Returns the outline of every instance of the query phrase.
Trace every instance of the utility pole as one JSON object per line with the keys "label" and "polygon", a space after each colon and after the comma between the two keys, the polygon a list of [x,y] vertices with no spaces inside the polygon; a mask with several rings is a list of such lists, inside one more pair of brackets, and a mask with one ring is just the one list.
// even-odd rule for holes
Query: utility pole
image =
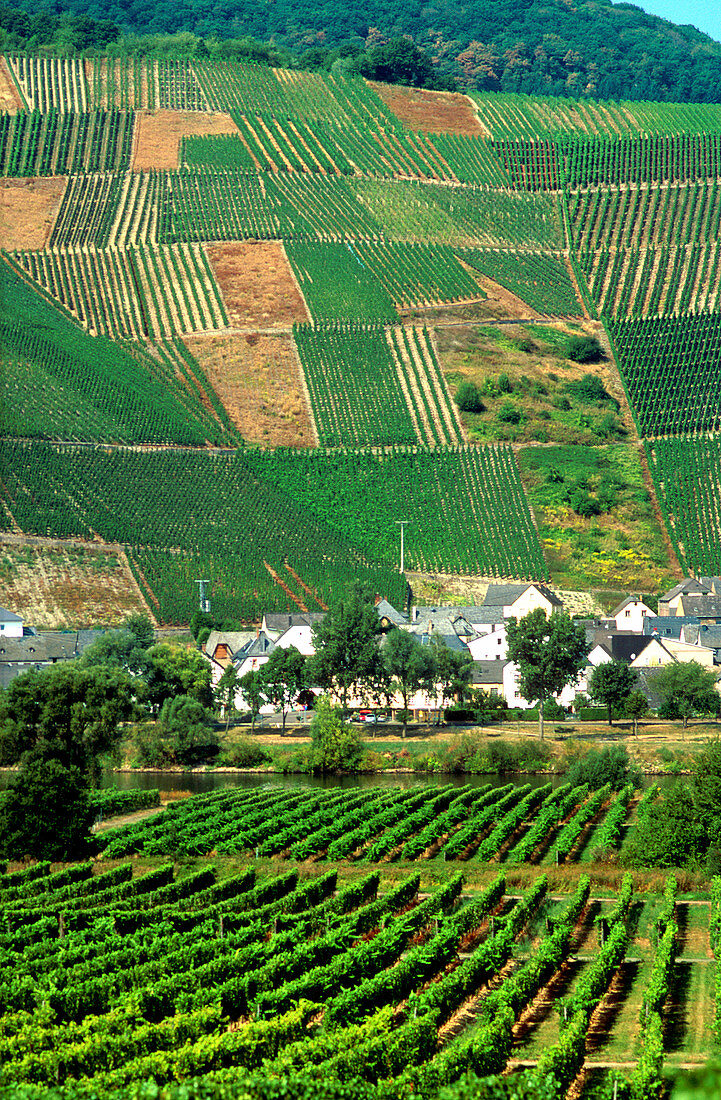
{"label": "utility pole", "polygon": [[209,598],[206,598],[206,591],[205,586],[211,583],[209,579],[196,579],[195,582],[199,587],[199,611],[209,613],[210,611],[210,602]]}
{"label": "utility pole", "polygon": [[395,521],[400,527],[400,567],[399,571],[402,575],[404,572],[404,534],[405,526],[411,521],[405,520]]}

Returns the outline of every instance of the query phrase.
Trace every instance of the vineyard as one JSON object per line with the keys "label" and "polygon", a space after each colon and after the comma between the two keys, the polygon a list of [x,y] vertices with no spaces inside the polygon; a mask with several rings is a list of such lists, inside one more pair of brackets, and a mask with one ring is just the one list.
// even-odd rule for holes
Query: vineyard
{"label": "vineyard", "polygon": [[[545,565],[512,453],[507,449],[481,451],[458,447],[436,452],[400,451],[387,459],[369,454],[318,456],[316,470],[324,478],[324,492],[334,491],[349,520],[346,528],[327,511],[325,495],[295,492],[308,453],[208,453],[172,450],[149,452],[5,442],[0,449],[3,521],[29,534],[124,543],[140,586],[164,622],[186,622],[194,607],[192,581],[199,570],[214,577],[214,601],[221,614],[236,614],[250,621],[259,620],[269,605],[317,611],[341,592],[349,572],[402,605],[406,582],[397,572],[394,500],[400,502],[417,529],[416,548],[407,559],[425,567],[516,576],[546,577]],[[379,516],[372,498],[346,493],[347,460],[376,480],[378,496],[388,482],[383,508],[389,528],[374,538]],[[424,533],[428,515],[449,517],[441,533]],[[297,472],[284,481],[283,468]]]}
{"label": "vineyard", "polygon": [[[719,368],[715,345],[721,286],[721,109],[713,105],[577,102],[504,93],[421,97],[411,110],[397,91],[340,72],[312,73],[220,59],[66,58],[8,54],[4,61],[17,107],[0,115],[0,274],[15,304],[3,321],[3,393],[8,435],[21,440],[236,448],[244,443],[317,443],[319,471],[336,449],[339,469],[370,468],[369,448],[389,448],[384,475],[397,463],[400,484],[413,449],[424,476],[387,489],[394,508],[419,517],[414,564],[439,571],[547,578],[548,572],[513,460],[482,441],[544,442],[549,410],[532,408],[538,363],[519,374],[529,398],[522,412],[505,401],[485,417],[512,417],[484,430],[457,410],[454,395],[465,374],[452,368],[432,325],[452,319],[504,321],[528,316],[570,324],[563,339],[600,318],[612,342],[620,374],[606,384],[624,385],[639,435],[650,440],[718,431]],[[127,545],[140,585],[160,617],[181,622],[190,597],[179,592],[195,569],[214,570],[220,604],[240,600],[247,616],[264,604],[297,608],[308,596],[293,580],[303,537],[291,534],[283,552],[267,518],[254,528],[252,504],[225,546],[213,537],[146,537],[127,525],[121,503],[91,521],[77,501],[100,491],[91,452],[77,451],[71,505],[60,500],[14,509],[12,479],[1,487],[9,525],[112,538]],[[299,487],[296,473],[307,459],[281,451],[287,478],[333,563],[324,579],[321,550],[308,555],[309,585],[324,603],[361,560],[387,595],[402,588],[386,538],[367,514],[349,539],[333,515],[347,515],[340,495],[331,506],[315,476]],[[283,377],[260,388],[231,342],[264,340],[271,331],[288,340]],[[678,547],[706,545],[708,527],[675,531],[679,507],[665,498],[667,479],[657,477],[657,491]],[[570,438],[581,438],[597,426],[580,410]],[[245,471],[266,461],[249,448],[236,459]],[[444,528],[457,513],[470,523],[453,540]],[[252,267],[245,262],[254,241],[267,250]],[[397,516],[377,499],[375,507],[392,529]],[[242,523],[253,546],[252,560],[241,548]],[[205,484],[213,514],[217,486]],[[484,449],[472,461],[468,440]],[[615,438],[613,424],[598,440]],[[295,415],[303,431],[286,427]]]}
{"label": "vineyard", "polygon": [[[710,903],[684,903],[671,876],[661,896],[635,894],[630,874],[601,899],[578,861],[588,843],[612,847],[632,806],[627,793],[560,788],[419,786],[364,790],[258,788],[222,790],[168,807],[160,817],[100,833],[101,861],[53,870],[47,862],[0,876],[1,950],[12,975],[1,987],[0,1087],[8,1091],[29,1081],[28,1096],[65,1095],[120,1099],[149,1077],[158,1085],[194,1080],[252,1088],[275,1076],[311,1084],[352,1082],[353,1095],[375,1100],[420,1096],[430,1100],[470,1069],[485,1077],[520,1063],[554,1075],[560,1095],[576,1081],[599,1084],[619,1062],[638,1100],[658,1091],[666,1059],[702,1062],[711,1050],[706,992],[713,969]],[[552,888],[555,862],[568,862],[575,875],[563,893]],[[602,1048],[591,1018],[613,1005]],[[672,1029],[673,1012],[685,1010],[694,1021],[694,1034]],[[224,875],[206,860],[211,850],[224,860]],[[301,873],[296,862],[312,855],[321,860]],[[183,853],[195,856],[192,867],[174,870]],[[651,788],[634,812],[655,796]]]}

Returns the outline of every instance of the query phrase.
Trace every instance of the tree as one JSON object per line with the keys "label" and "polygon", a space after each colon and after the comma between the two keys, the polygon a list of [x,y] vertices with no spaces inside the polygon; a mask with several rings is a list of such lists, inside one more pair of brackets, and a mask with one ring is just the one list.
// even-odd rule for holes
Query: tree
{"label": "tree", "polygon": [[234,707],[235,703],[236,692],[238,687],[238,677],[237,670],[233,664],[229,664],[224,670],[215,688],[215,698],[218,704],[224,708],[226,719],[226,732],[228,731],[230,719],[231,711]]}
{"label": "tree", "polygon": [[696,862],[705,845],[704,831],[694,810],[692,795],[688,785],[684,783],[678,783],[649,805],[637,824],[622,852],[622,862],[632,866],[650,866],[673,867]]}
{"label": "tree", "polygon": [[20,772],[14,776],[0,805],[0,851],[4,856],[19,860],[27,856],[65,862],[88,855],[88,834],[95,815],[90,801],[86,774],[78,767],[69,765],[35,747],[24,755]]}
{"label": "tree", "polygon": [[434,72],[432,63],[426,54],[410,40],[405,38],[393,38],[388,42],[371,48],[360,62],[360,73],[367,78],[388,83],[398,83],[418,87],[430,87],[433,83]]}
{"label": "tree", "polygon": [[704,748],[697,756],[692,765],[691,791],[695,810],[710,840],[718,838],[721,822],[721,739],[715,738],[708,742]]}
{"label": "tree", "polygon": [[79,660],[80,667],[95,667],[103,665],[121,669],[133,676],[145,677],[152,666],[145,647],[139,644],[138,636],[129,629],[121,628],[106,633],[84,651]]}
{"label": "tree", "polygon": [[632,718],[634,736],[638,737],[638,722],[648,713],[649,705],[646,696],[639,690],[635,690],[630,692],[624,703],[624,711],[627,717]]}
{"label": "tree", "polygon": [[254,732],[255,722],[265,700],[263,681],[259,670],[251,670],[238,680],[238,689],[243,699],[249,707],[251,714],[251,732]]}
{"label": "tree", "polygon": [[382,651],[383,661],[393,688],[402,695],[403,703],[403,737],[407,730],[408,706],[410,697],[431,674],[432,655],[420,645],[412,634],[394,627],[388,634]]}
{"label": "tree", "polygon": [[310,663],[309,680],[340,698],[343,710],[347,709],[348,698],[352,690],[356,694],[375,690],[382,679],[383,666],[378,645],[381,625],[372,600],[361,586],[354,585],[350,592],[335,602],[321,622],[314,628],[313,635],[316,652]]}
{"label": "tree", "polygon": [[329,696],[320,696],[317,702],[311,723],[311,737],[313,749],[313,766],[322,771],[348,770],[356,765],[362,750],[359,732],[343,722],[340,709],[334,706]]}
{"label": "tree", "polygon": [[538,702],[539,712],[539,733],[542,740],[544,734],[543,704],[577,677],[585,662],[589,650],[583,627],[573,622],[567,614],[558,611],[547,618],[543,610],[539,608],[529,613],[519,621],[512,617],[507,623],[507,657],[518,666],[521,694],[529,703]]}
{"label": "tree", "polygon": [[608,724],[612,726],[614,709],[621,709],[638,681],[637,673],[626,664],[616,659],[594,668],[589,681],[589,689],[592,699],[607,706]]}
{"label": "tree", "polygon": [[15,763],[27,752],[38,749],[45,758],[54,757],[66,768],[76,768],[87,777],[86,781],[94,786],[99,777],[101,756],[116,749],[120,736],[120,723],[132,717],[134,706],[130,679],[121,670],[104,666],[85,668],[77,661],[68,661],[40,670],[32,669],[11,682],[0,704],[0,757],[4,763]]}
{"label": "tree", "polygon": [[287,712],[306,683],[306,658],[293,646],[286,649],[278,647],[272,652],[267,662],[260,671],[260,678],[267,701],[280,708],[282,713],[282,734],[285,733]]}
{"label": "tree", "polygon": [[161,710],[158,724],[162,734],[167,737],[177,762],[191,767],[217,754],[219,746],[217,735],[208,725],[209,715],[206,709],[195,699],[187,695],[179,695],[165,701]]}
{"label": "tree", "polygon": [[714,670],[704,668],[696,661],[689,662],[675,662],[656,671],[650,678],[653,690],[663,699],[658,713],[666,719],[682,718],[684,730],[687,726],[689,717],[699,714],[719,714],[721,699],[716,689],[717,675]]}
{"label": "tree", "polygon": [[147,676],[147,686],[148,698],[152,708],[157,711],[166,699],[182,694],[189,695],[208,708],[212,705],[212,676],[210,664],[202,654],[195,649],[169,643],[158,643],[148,650],[150,665]]}

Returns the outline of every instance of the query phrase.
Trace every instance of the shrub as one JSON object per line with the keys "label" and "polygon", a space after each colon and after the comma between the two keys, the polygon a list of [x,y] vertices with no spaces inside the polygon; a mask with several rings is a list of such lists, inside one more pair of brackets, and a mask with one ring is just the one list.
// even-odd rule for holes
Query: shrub
{"label": "shrub", "polygon": [[632,764],[625,746],[619,745],[612,745],[600,751],[592,750],[581,759],[573,763],[567,774],[567,780],[573,787],[587,782],[591,789],[598,789],[608,784],[617,791],[631,781],[636,787],[641,785],[641,774],[638,768]]}
{"label": "shrub", "polygon": [[508,374],[502,371],[498,378],[498,391],[502,394],[509,394],[512,392],[513,388],[511,381]]}
{"label": "shrub", "polygon": [[610,396],[606,390],[601,379],[596,375],[588,373],[581,378],[567,383],[565,387],[566,391],[579,400],[585,403],[600,402],[611,400]]}
{"label": "shrub", "polygon": [[270,761],[270,754],[259,744],[250,738],[242,737],[222,754],[220,762],[229,767],[243,768],[260,766]]}
{"label": "shrub", "polygon": [[587,363],[598,362],[603,356],[601,345],[595,337],[589,336],[572,336],[569,340],[566,353],[571,360],[581,363]]}
{"label": "shrub", "polygon": [[503,404],[497,414],[497,419],[503,423],[518,425],[521,421],[521,412],[516,406],[509,402]]}
{"label": "shrub", "polygon": [[461,410],[474,413],[479,413],[483,411],[485,407],[482,400],[480,391],[477,385],[470,381],[464,381],[459,386],[457,390],[455,399],[457,405]]}
{"label": "shrub", "polygon": [[598,501],[594,498],[590,496],[588,492],[578,487],[570,496],[570,503],[571,507],[576,514],[582,517],[587,518],[601,514],[601,507]]}

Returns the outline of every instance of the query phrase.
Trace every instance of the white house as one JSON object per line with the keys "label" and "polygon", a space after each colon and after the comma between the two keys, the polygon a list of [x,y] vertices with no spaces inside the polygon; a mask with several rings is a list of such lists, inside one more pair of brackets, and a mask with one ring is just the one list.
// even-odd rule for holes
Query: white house
{"label": "white house", "polygon": [[507,633],[505,625],[500,624],[493,626],[489,633],[472,639],[468,643],[468,648],[474,661],[507,660]]}
{"label": "white house", "polygon": [[615,622],[617,631],[628,631],[640,634],[644,633],[644,620],[649,617],[656,618],[656,613],[638,598],[628,597],[621,602],[611,613],[610,618]]}
{"label": "white house", "polygon": [[23,618],[12,612],[0,607],[0,635],[12,638],[23,638]]}
{"label": "white house", "polygon": [[532,611],[542,608],[547,616],[562,608],[562,601],[545,585],[532,583],[524,584],[489,585],[484,602],[484,606],[501,608],[504,618],[514,617],[520,619]]}

